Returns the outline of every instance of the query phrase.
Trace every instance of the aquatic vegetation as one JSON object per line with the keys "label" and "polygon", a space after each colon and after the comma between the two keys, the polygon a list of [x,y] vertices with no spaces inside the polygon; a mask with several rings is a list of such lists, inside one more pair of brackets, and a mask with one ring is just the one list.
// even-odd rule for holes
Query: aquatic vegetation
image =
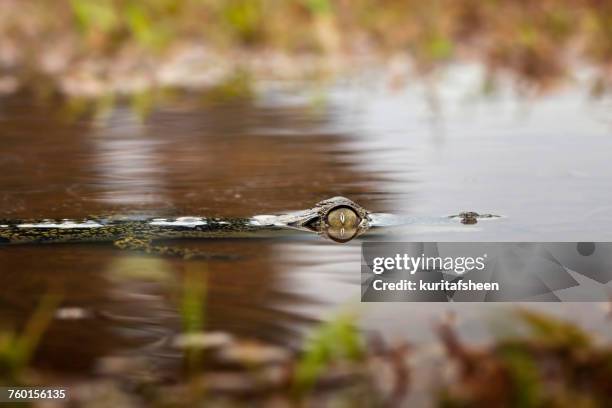
{"label": "aquatic vegetation", "polygon": [[[337,403],[364,406],[401,406],[410,394],[411,373],[407,358],[410,348],[405,344],[390,346],[377,336],[368,338],[357,328],[355,315],[343,313],[315,327],[299,353],[257,340],[238,338],[227,333],[205,331],[205,279],[202,264],[187,269],[180,287],[179,306],[183,330],[172,342],[174,349],[187,350],[188,380],[179,379],[170,384],[153,376],[141,377],[129,393],[114,380],[106,383],[93,383],[86,386],[111,389],[132,405],[136,399],[162,406],[176,406],[242,404],[246,401],[266,403],[273,400],[291,404],[319,405]],[[449,324],[441,325],[438,332],[450,359],[440,360],[440,371],[456,373],[448,378],[438,394],[438,405],[444,407],[501,406],[534,407],[607,406],[612,402],[609,383],[612,373],[612,351],[609,345],[600,342],[573,324],[528,310],[519,310],[516,315],[527,334],[500,338],[484,347],[463,344]],[[58,297],[46,296],[21,333],[3,332],[0,336],[0,365],[3,382],[24,385],[24,373],[43,334],[53,317]],[[81,398],[101,399],[99,394],[76,391]],[[207,365],[202,364],[205,352]]]}
{"label": "aquatic vegetation", "polygon": [[343,313],[316,327],[305,343],[302,351],[296,353],[288,348],[254,339],[241,338],[220,332],[201,332],[177,337],[181,347],[188,344],[206,353],[206,364],[198,371],[193,371],[188,383],[179,383],[172,386],[171,390],[159,384],[153,386],[161,387],[157,395],[165,401],[166,395],[173,395],[173,403],[188,405],[198,403],[216,404],[222,401],[240,404],[246,400],[264,402],[271,398],[293,405],[299,402],[306,405],[328,403],[358,403],[368,406],[378,406],[399,401],[408,394],[408,370],[405,344],[390,346],[380,339],[367,345],[366,337],[357,329],[355,316]]}
{"label": "aquatic vegetation", "polygon": [[183,324],[183,330],[186,332],[193,332],[200,331],[204,328],[205,322],[205,304],[206,300],[205,273],[201,269],[194,267],[187,267],[183,281],[181,302],[180,309],[180,313]]}
{"label": "aquatic vegetation", "polygon": [[589,334],[572,324],[528,310],[520,310],[518,316],[529,332],[528,336],[503,338],[485,348],[472,347],[462,344],[448,325],[441,326],[440,335],[450,357],[458,369],[458,379],[442,389],[440,393],[440,405],[444,407],[497,406],[542,407],[609,406],[612,402],[609,381],[612,376],[612,350],[609,345],[597,344]]}
{"label": "aquatic vegetation", "polygon": [[[105,93],[138,94],[148,89],[172,86],[205,88],[225,80],[218,70],[231,74],[235,65],[254,73],[253,77],[297,75],[308,77],[315,67],[356,67],[360,55],[392,56],[408,54],[411,61],[424,73],[455,60],[476,60],[486,65],[491,74],[511,72],[524,84],[544,90],[571,76],[572,66],[587,61],[601,71],[593,88],[603,92],[610,86],[607,74],[612,63],[612,6],[607,2],[584,0],[550,0],[534,3],[507,1],[442,0],[430,2],[387,0],[383,1],[363,0],[351,2],[327,0],[235,0],[177,1],[165,0],[68,0],[52,2],[6,1],[0,5],[0,39],[4,43],[0,61],[0,82],[14,85],[5,87],[9,93],[25,88],[50,88],[64,95],[97,96]],[[40,48],[42,39],[53,40],[56,47]],[[135,101],[137,108],[146,110],[143,96]]]}
{"label": "aquatic vegetation", "polygon": [[4,329],[0,331],[0,380],[5,384],[21,384],[24,380],[24,372],[29,366],[31,360],[44,334],[52,320],[56,309],[59,303],[59,296],[50,294],[43,297],[39,305],[20,332]]}
{"label": "aquatic vegetation", "polygon": [[261,38],[264,21],[263,6],[262,2],[257,2],[246,0],[234,0],[221,3],[220,14],[222,18],[232,35],[239,41],[246,44],[256,42]]}
{"label": "aquatic vegetation", "polygon": [[180,3],[166,0],[158,0],[142,2],[129,0],[122,1],[104,0],[70,0],[69,5],[82,37],[88,46],[111,47],[122,41],[134,41],[140,46],[154,50],[158,50],[165,46],[171,39],[171,31],[168,24],[164,24],[165,20],[174,16],[180,11]]}
{"label": "aquatic vegetation", "polygon": [[[206,291],[206,267],[201,268],[202,263],[196,262],[191,262],[187,264],[181,288],[179,312],[181,318],[183,329],[183,333],[190,334],[202,333],[204,329],[205,325]],[[202,347],[192,347],[189,343],[185,349],[185,358],[188,370],[191,373],[196,372],[200,367],[202,359]]]}
{"label": "aquatic vegetation", "polygon": [[317,380],[329,366],[335,362],[345,360],[354,362],[363,360],[365,353],[363,340],[356,326],[354,316],[348,315],[340,315],[334,319],[321,325],[314,332],[304,347],[304,351],[297,364],[294,386],[297,393],[302,394],[311,390]]}

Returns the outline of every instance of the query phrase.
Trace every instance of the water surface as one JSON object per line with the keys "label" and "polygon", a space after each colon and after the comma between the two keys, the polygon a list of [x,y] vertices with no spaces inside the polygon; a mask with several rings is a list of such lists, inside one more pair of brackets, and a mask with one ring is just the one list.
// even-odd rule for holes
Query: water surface
{"label": "water surface", "polygon": [[[216,104],[188,95],[157,104],[145,119],[124,103],[105,111],[76,117],[63,104],[43,102],[24,95],[0,100],[0,218],[75,218],[106,214],[246,216],[304,209],[329,196],[344,195],[373,211],[424,217],[441,217],[465,210],[498,213],[504,218],[474,225],[421,223],[402,229],[399,235],[366,236],[362,239],[437,241],[603,241],[612,240],[612,99],[592,99],[580,80],[549,95],[534,97],[516,95],[511,84],[502,84],[495,94],[480,93],[481,73],[476,66],[456,66],[434,85],[415,79],[399,90],[366,76],[316,89],[287,87],[283,83],[263,88],[254,99]],[[240,260],[203,262],[160,258],[122,252],[107,244],[3,247],[0,251],[0,318],[7,326],[22,325],[44,292],[57,289],[64,294],[63,306],[83,308],[92,313],[78,320],[56,320],[43,344],[37,364],[51,369],[94,373],[101,357],[128,352],[157,355],[151,345],[180,330],[175,287],[186,270],[206,271],[208,291],[206,317],[208,327],[296,347],[312,324],[359,302],[360,240],[341,245],[310,236],[278,238],[183,241],[176,243],[210,252],[240,254]],[[451,309],[459,314],[463,333],[473,339],[486,339],[486,321],[497,319],[499,306],[481,305],[381,304],[360,306],[364,328],[419,341],[431,338],[431,323]],[[539,306],[573,319],[586,326],[608,334],[600,304]],[[156,356],[172,363],[175,355]]]}

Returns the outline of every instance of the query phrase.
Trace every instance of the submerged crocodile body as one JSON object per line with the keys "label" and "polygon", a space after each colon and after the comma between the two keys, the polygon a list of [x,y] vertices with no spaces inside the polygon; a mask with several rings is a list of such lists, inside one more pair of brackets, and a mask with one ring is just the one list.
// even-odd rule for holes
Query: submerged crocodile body
{"label": "submerged crocodile body", "polygon": [[[130,219],[120,218],[106,218],[82,220],[0,220],[0,244],[99,242],[112,242],[120,248],[142,250],[146,252],[189,257],[202,255],[193,250],[153,245],[154,241],[171,239],[194,238],[214,238],[258,236],[276,232],[292,230],[314,232],[337,242],[346,242],[362,234],[372,227],[376,226],[376,216],[352,201],[343,197],[334,197],[317,203],[312,209],[276,215],[261,215],[248,218],[209,218],[197,217]],[[474,212],[465,212],[448,218],[460,218],[463,224],[474,224],[478,218],[497,217],[490,214],[481,215]]]}

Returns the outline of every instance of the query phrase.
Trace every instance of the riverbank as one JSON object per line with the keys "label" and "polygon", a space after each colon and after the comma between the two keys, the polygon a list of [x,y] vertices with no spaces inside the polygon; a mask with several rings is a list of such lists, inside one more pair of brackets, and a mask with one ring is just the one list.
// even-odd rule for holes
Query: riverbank
{"label": "riverbank", "polygon": [[586,0],[553,0],[528,6],[514,2],[480,4],[467,0],[423,4],[415,1],[386,1],[383,7],[371,1],[353,3],[323,0],[276,2],[272,0],[242,1],[175,2],[164,0],[145,2],[76,0],[55,2],[27,3],[13,0],[2,2],[0,13],[0,93],[8,94],[29,88],[40,94],[57,93],[71,97],[98,97],[111,94],[134,95],[159,89],[183,89],[194,91],[232,84],[228,92],[241,92],[241,85],[229,80],[242,76],[242,81],[274,79],[317,78],[346,74],[375,64],[389,67],[392,85],[399,86],[406,80],[406,65],[412,72],[427,73],[453,62],[477,61],[487,68],[491,87],[498,73],[511,73],[522,87],[544,91],[572,79],[572,68],[578,63],[595,67],[598,73],[592,89],[596,93],[607,92],[612,64],[612,7]]}

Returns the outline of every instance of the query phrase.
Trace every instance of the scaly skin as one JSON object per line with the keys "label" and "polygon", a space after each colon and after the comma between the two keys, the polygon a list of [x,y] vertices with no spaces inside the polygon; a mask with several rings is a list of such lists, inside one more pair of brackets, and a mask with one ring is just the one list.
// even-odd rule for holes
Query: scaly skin
{"label": "scaly skin", "polygon": [[320,202],[313,208],[297,212],[267,216],[255,216],[251,218],[219,218],[185,217],[171,219],[165,218],[152,218],[141,220],[108,219],[66,220],[0,220],[0,244],[53,243],[112,242],[119,248],[128,249],[173,256],[209,258],[214,256],[187,249],[152,245],[157,240],[201,238],[245,237],[283,231],[298,230],[318,233],[338,242],[345,242],[366,231],[369,227],[368,212],[353,202],[343,197],[336,197]]}
{"label": "scaly skin", "polygon": [[[293,230],[313,232],[337,242],[346,242],[366,232],[372,225],[371,213],[359,205],[344,197],[334,197],[318,203],[312,208],[301,211],[275,215],[262,215],[249,218],[212,218],[194,217],[133,219],[93,218],[79,221],[71,220],[0,220],[0,244],[53,243],[113,242],[118,248],[172,256],[212,258],[216,256],[188,249],[154,245],[155,240],[194,238],[217,238],[259,236],[285,232]],[[499,217],[491,214],[480,214],[473,212],[464,212],[448,218],[460,218],[463,224],[475,224],[479,218]]]}

